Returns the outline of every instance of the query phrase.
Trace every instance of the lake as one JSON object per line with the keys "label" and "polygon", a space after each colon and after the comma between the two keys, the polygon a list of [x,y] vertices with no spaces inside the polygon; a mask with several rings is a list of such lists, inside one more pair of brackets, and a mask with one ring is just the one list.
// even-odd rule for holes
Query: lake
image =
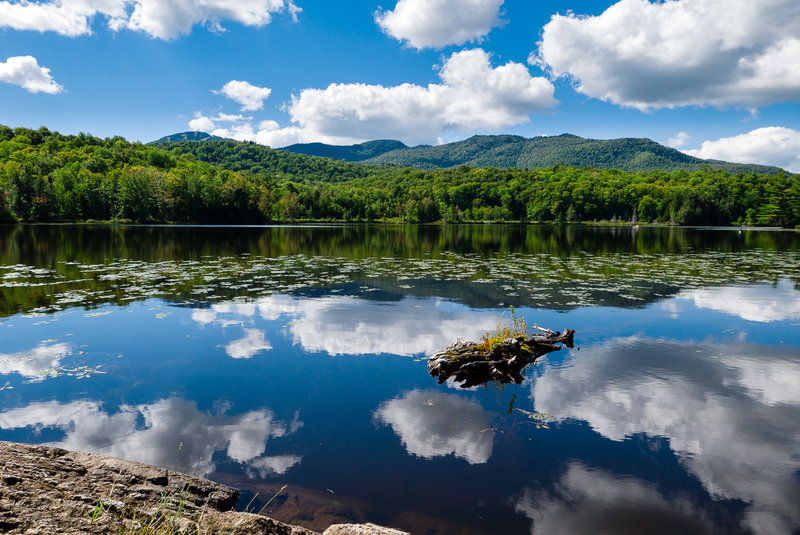
{"label": "lake", "polygon": [[[770,534],[800,533],[800,232],[765,230],[556,226],[447,225],[443,226],[166,227],[52,225],[0,227],[0,440],[45,444],[148,462],[242,488],[241,508],[259,509],[286,484],[265,510],[271,517],[320,530],[334,522],[369,521],[424,534],[739,533]],[[475,340],[510,320],[510,305],[531,325],[576,330],[575,347],[549,354],[529,368],[523,384],[464,389],[450,382],[440,385],[426,371],[426,357],[461,338]]]}

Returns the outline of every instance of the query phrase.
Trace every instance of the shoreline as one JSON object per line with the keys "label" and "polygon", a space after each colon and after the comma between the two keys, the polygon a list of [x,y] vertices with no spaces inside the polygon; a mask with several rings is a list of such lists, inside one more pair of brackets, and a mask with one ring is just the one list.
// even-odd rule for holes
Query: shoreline
{"label": "shoreline", "polygon": [[[201,478],[139,462],[85,452],[78,452],[46,446],[0,441],[0,532],[15,534],[92,534],[115,533],[135,535],[141,533],[155,534],[202,533],[206,535],[321,535],[303,527],[283,523],[266,516],[234,510],[240,493],[237,489]],[[322,535],[409,535],[402,531],[369,524],[334,524],[325,530]]]}

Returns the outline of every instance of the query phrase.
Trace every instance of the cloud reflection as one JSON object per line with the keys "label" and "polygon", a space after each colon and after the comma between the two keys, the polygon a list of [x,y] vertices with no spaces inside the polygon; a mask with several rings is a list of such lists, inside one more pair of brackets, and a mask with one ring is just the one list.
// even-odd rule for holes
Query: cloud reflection
{"label": "cloud reflection", "polygon": [[493,433],[489,427],[491,415],[478,404],[455,394],[442,394],[435,390],[412,390],[399,397],[385,402],[375,411],[375,419],[385,425],[389,425],[400,438],[408,453],[428,459],[439,456],[454,455],[465,460],[470,464],[485,464],[491,456],[493,445]]}
{"label": "cloud reflection", "polygon": [[707,519],[686,499],[666,497],[645,482],[636,478],[622,477],[600,470],[593,470],[579,463],[572,463],[552,491],[528,489],[515,503],[516,511],[529,517],[533,521],[531,532],[536,535],[592,535],[600,533],[627,534],[663,534],[686,533],[696,534],[709,533],[713,531]]}
{"label": "cloud reflection", "polygon": [[257,410],[238,415],[210,414],[199,410],[194,402],[178,398],[167,398],[154,403],[134,406],[123,405],[117,412],[106,411],[97,401],[74,401],[69,403],[39,402],[0,413],[0,428],[13,429],[32,427],[39,432],[47,428],[61,430],[64,435],[62,439],[48,444],[66,449],[98,453],[181,470],[200,476],[211,474],[217,469],[213,458],[216,451],[224,451],[228,459],[243,464],[250,475],[273,473],[281,474],[300,462],[300,456],[264,456],[268,439],[282,437],[294,432],[302,425],[297,414],[290,424],[277,420],[270,410]]}
{"label": "cloud reflection", "polygon": [[51,344],[43,343],[31,350],[10,354],[0,354],[0,375],[16,373],[33,380],[43,380],[45,370],[59,367],[61,359],[71,354],[71,345],[64,343]]}
{"label": "cloud reflection", "polygon": [[267,351],[272,349],[270,343],[266,340],[263,332],[257,329],[245,329],[246,336],[230,343],[225,347],[226,353],[231,357],[237,359],[245,359],[250,358],[262,351]]}
{"label": "cloud reflection", "polygon": [[683,293],[680,297],[693,301],[695,307],[718,311],[750,321],[765,323],[800,318],[800,294],[790,280],[782,279],[776,286],[764,285],[736,286],[693,290]]}
{"label": "cloud reflection", "polygon": [[800,361],[795,351],[748,345],[711,346],[632,338],[616,340],[603,346],[583,349],[572,367],[546,370],[533,387],[535,409],[560,418],[575,418],[587,421],[597,432],[614,441],[639,433],[668,437],[682,464],[699,479],[713,497],[742,500],[750,505],[746,513],[747,526],[755,533],[789,533],[800,524],[800,481],[795,475],[800,467],[800,386]]}
{"label": "cloud reflection", "polygon": [[[255,300],[253,304],[262,320],[273,321],[287,316],[294,321],[287,327],[293,342],[309,352],[326,352],[333,355],[390,354],[406,355],[437,352],[460,338],[479,339],[482,334],[496,328],[499,315],[494,311],[476,311],[439,299],[404,298],[398,301],[372,301],[352,296],[330,296],[318,298],[297,297],[285,295],[275,295]],[[214,323],[225,325],[253,320],[253,309],[231,303],[214,305],[209,309],[198,309],[191,317],[202,325]]]}

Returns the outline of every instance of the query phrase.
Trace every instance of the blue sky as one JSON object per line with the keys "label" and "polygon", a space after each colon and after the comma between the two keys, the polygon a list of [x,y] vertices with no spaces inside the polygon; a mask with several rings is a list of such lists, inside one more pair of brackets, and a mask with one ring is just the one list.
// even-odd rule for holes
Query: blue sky
{"label": "blue sky", "polygon": [[800,172],[800,4],[795,0],[686,0],[650,1],[406,0],[333,2],[318,0],[184,0],[177,2],[150,0],[0,0],[0,123],[11,126],[46,127],[66,133],[88,132],[103,137],[117,135],[146,142],[174,132],[196,129],[274,146],[313,141],[344,144],[379,138],[394,138],[410,144],[451,142],[478,133],[512,133],[529,137],[565,133],[597,138],[647,137],[702,157],[771,164]]}

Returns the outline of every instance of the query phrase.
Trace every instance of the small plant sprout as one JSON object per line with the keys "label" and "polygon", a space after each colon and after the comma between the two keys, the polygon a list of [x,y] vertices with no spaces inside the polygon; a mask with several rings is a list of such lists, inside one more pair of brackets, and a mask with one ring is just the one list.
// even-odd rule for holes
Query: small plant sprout
{"label": "small plant sprout", "polygon": [[101,501],[98,501],[95,505],[93,509],[87,513],[91,525],[102,513],[103,511],[103,505]]}
{"label": "small plant sprout", "polygon": [[483,349],[488,352],[499,344],[504,340],[510,338],[520,336],[528,337],[528,325],[523,316],[518,316],[513,305],[509,307],[512,322],[510,326],[501,327],[502,316],[501,316],[494,334],[490,333],[485,333],[482,337],[482,341]]}

